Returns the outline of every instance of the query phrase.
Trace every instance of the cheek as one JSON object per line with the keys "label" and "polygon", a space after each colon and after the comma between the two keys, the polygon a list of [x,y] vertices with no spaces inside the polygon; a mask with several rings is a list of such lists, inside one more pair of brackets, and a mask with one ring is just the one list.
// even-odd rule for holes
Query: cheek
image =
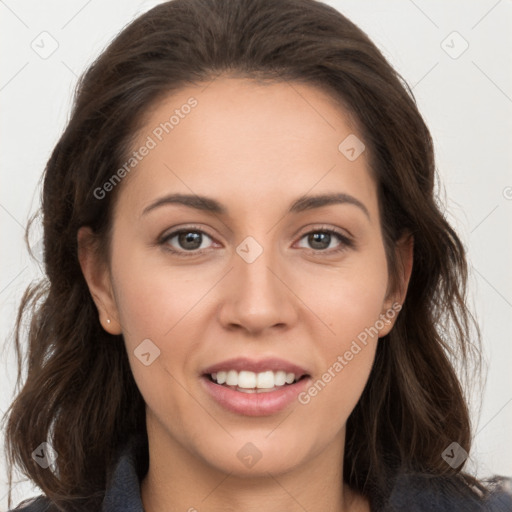
{"label": "cheek", "polygon": [[[311,384],[299,398],[299,402],[311,411],[310,420],[314,429],[324,430],[325,434],[334,436],[345,423],[359,400],[369,377],[374,359],[378,341],[375,324],[379,317],[382,294],[358,293],[354,292],[347,294],[351,300],[341,297],[335,304],[325,304],[326,308],[331,307],[330,317],[334,319],[329,325],[334,334],[326,334],[317,340],[316,352],[319,360],[318,368],[320,373],[313,378]],[[325,315],[330,310],[324,309]]]}
{"label": "cheek", "polygon": [[312,275],[303,278],[303,295],[309,289],[314,289],[317,293],[311,293],[305,301],[314,304],[315,312],[325,325],[329,327],[321,330],[324,334],[320,337],[317,330],[310,338],[316,340],[316,350],[320,358],[321,374],[316,376],[301,402],[305,405],[314,404],[315,410],[324,412],[324,416],[335,414],[341,418],[347,418],[359,399],[369,376],[373,362],[378,341],[378,330],[382,328],[381,314],[387,288],[387,265],[383,247],[376,246],[373,251],[366,251],[364,257],[359,258],[355,264],[337,268],[335,272]]}
{"label": "cheek", "polygon": [[[114,285],[116,290],[116,300],[119,316],[127,341],[134,343],[145,338],[161,339],[171,335],[172,330],[184,319],[204,293],[207,288],[203,281],[198,279],[191,270],[184,267],[173,267],[163,264],[160,256],[152,260],[145,251],[125,247],[121,241],[112,256]],[[121,253],[127,256],[121,257]]]}
{"label": "cheek", "polygon": [[[119,319],[122,325],[125,344],[133,376],[142,395],[150,410],[162,410],[162,404],[166,404],[164,410],[176,415],[172,421],[176,425],[181,417],[177,412],[180,404],[187,402],[187,396],[176,382],[183,382],[183,374],[187,369],[187,355],[190,350],[194,350],[196,341],[191,342],[184,330],[193,315],[192,307],[198,299],[199,291],[191,279],[169,268],[153,264],[141,253],[125,251],[126,257],[114,259],[116,254],[113,250],[113,275]],[[120,244],[117,254],[123,254]]]}
{"label": "cheek", "polygon": [[[196,277],[198,272],[184,266],[171,266],[154,250],[155,257],[143,249],[131,247],[124,241],[130,238],[119,236],[117,243],[113,243],[112,260],[113,278],[119,319],[123,329],[123,335],[133,374],[139,388],[148,404],[165,397],[165,402],[169,402],[169,379],[175,376],[179,381],[183,381],[182,375],[188,372],[192,363],[190,354],[197,350],[201,339],[199,335],[203,305],[208,301],[202,300],[206,293],[218,279],[218,270],[212,269],[201,273],[201,278]],[[145,366],[137,357],[141,352],[140,346],[147,346],[150,354],[151,365]],[[158,355],[153,361],[153,353]]]}
{"label": "cheek", "polygon": [[357,254],[353,254],[338,266],[329,268],[322,267],[305,269],[294,277],[295,282],[300,284],[298,292],[305,302],[330,329],[331,337],[323,336],[328,342],[326,347],[334,347],[338,348],[349,340],[355,337],[366,328],[374,325],[382,311],[388,284],[387,265],[384,248],[376,243],[369,248]]}

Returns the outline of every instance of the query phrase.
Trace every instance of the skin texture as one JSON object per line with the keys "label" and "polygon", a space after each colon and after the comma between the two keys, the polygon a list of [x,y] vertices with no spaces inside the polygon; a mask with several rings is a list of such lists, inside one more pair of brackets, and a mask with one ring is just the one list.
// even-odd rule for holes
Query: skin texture
{"label": "skin texture", "polygon": [[[199,102],[136,166],[121,184],[115,210],[110,262],[105,265],[88,242],[91,230],[83,228],[79,231],[80,261],[104,329],[113,334],[123,333],[133,374],[146,403],[150,466],[140,488],[146,512],[199,510],[259,512],[369,510],[367,501],[341,484],[346,421],[357,402],[368,378],[379,338],[390,332],[397,315],[306,405],[295,402],[279,413],[254,418],[226,411],[206,394],[199,377],[206,367],[232,357],[279,357],[304,367],[316,382],[361,333],[372,325],[396,303],[403,304],[412,266],[412,240],[403,240],[396,248],[404,263],[400,288],[388,295],[388,271],[379,219],[376,185],[369,173],[366,151],[352,162],[337,148],[349,134],[357,134],[343,110],[330,96],[309,85],[284,83],[264,84],[245,79],[220,77],[209,84],[187,87],[161,101],[149,114],[133,148],[139,148],[161,123],[192,96]],[[163,205],[143,214],[146,207],[169,193],[205,195],[220,201],[228,213],[214,214],[181,205]],[[350,194],[366,206],[369,216],[353,204],[334,204],[297,213],[287,213],[290,204],[301,196],[335,192]],[[183,228],[204,231],[200,254],[181,258],[165,248],[188,252],[176,236],[159,245],[161,236]],[[335,254],[344,244],[333,235],[322,247],[305,234],[335,228],[355,243]],[[162,351],[150,366],[143,365],[133,352],[148,337]],[[250,264],[235,251],[248,235],[254,238],[264,251]],[[261,452],[261,458],[251,469],[242,464],[236,453],[249,441]]]}

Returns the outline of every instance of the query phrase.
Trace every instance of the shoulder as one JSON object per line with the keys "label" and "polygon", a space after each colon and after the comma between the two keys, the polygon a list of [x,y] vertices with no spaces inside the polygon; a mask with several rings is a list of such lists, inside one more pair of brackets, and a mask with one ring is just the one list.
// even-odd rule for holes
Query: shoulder
{"label": "shoulder", "polygon": [[512,512],[512,479],[503,477],[495,477],[489,480],[480,482],[476,485],[471,485],[461,476],[436,476],[421,474],[405,474],[399,476],[395,481],[386,506],[382,509],[387,512],[422,512],[426,511],[445,512]]}
{"label": "shoulder", "polygon": [[489,504],[489,510],[493,511],[507,511],[512,512],[512,478],[500,476],[496,476],[488,482],[488,486],[490,493],[488,500]]}
{"label": "shoulder", "polygon": [[57,510],[51,503],[47,497],[42,495],[25,500],[18,504],[16,508],[12,509],[9,512],[56,512]]}
{"label": "shoulder", "polygon": [[61,512],[66,509],[81,510],[85,512],[92,512],[91,508],[104,511],[117,512],[131,510],[142,510],[142,504],[140,496],[140,480],[148,470],[148,458],[147,437],[143,435],[135,435],[117,449],[117,456],[109,474],[105,489],[101,490],[101,502],[92,506],[88,503],[78,505],[76,501],[71,508],[71,498],[69,501],[63,500],[63,504],[58,508],[53,501],[43,494],[23,501],[7,512]]}

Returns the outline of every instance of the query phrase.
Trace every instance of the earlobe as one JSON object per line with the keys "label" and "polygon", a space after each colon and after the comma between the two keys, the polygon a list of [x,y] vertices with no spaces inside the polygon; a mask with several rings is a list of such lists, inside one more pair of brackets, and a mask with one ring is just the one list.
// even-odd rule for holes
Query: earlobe
{"label": "earlobe", "polygon": [[97,239],[90,227],[83,227],[78,230],[77,237],[79,263],[90,292],[99,314],[99,320],[104,330],[109,333],[115,335],[123,333],[118,319],[117,308],[113,292],[110,274],[108,266],[101,256],[98,246]]}
{"label": "earlobe", "polygon": [[101,298],[97,295],[92,293],[89,284],[89,289],[98,310],[99,320],[104,330],[110,334],[114,335],[118,335],[122,333],[121,325],[117,319],[117,315],[114,316],[112,309],[105,305]]}

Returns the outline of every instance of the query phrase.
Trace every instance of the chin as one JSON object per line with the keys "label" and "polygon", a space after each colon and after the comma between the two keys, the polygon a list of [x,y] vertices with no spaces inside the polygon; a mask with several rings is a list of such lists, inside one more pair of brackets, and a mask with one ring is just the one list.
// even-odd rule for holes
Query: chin
{"label": "chin", "polygon": [[246,435],[221,443],[207,442],[207,447],[215,446],[215,449],[210,449],[202,454],[203,458],[208,465],[223,473],[228,473],[242,478],[249,477],[268,477],[269,473],[273,475],[286,473],[301,465],[308,455],[304,445],[299,450],[291,444],[287,447],[282,440],[277,438],[273,439],[269,438],[270,429],[251,436]]}

